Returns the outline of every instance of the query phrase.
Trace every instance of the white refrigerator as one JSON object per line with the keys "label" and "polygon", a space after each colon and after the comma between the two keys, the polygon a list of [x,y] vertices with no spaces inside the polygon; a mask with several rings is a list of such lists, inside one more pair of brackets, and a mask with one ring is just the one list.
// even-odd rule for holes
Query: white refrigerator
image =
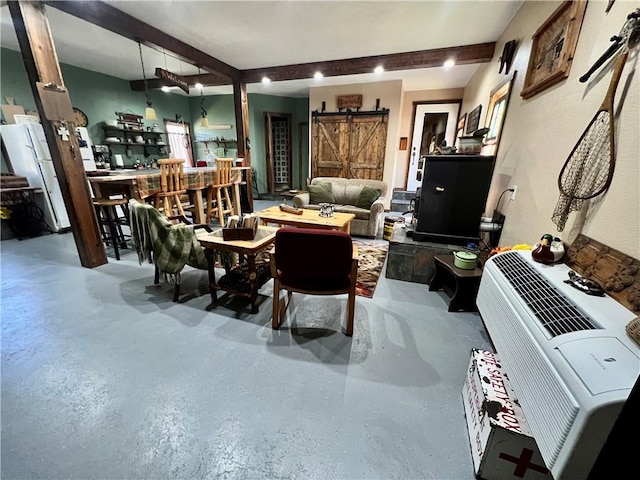
{"label": "white refrigerator", "polygon": [[88,131],[86,127],[76,127],[77,136],[80,149],[80,153],[82,158],[85,171],[90,171],[97,170],[97,168],[92,148],[92,143]]}
{"label": "white refrigerator", "polygon": [[42,188],[44,204],[42,206],[45,216],[45,221],[56,232],[70,228],[70,223],[43,129],[42,124],[15,124],[0,126],[0,135],[5,145],[6,151],[15,174],[26,177],[30,187]]}

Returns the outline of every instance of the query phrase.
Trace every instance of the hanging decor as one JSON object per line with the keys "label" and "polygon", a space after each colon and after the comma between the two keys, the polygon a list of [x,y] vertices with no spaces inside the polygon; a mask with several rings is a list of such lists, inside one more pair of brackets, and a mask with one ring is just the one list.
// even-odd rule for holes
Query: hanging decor
{"label": "hanging decor", "polygon": [[[207,117],[208,113],[206,109],[204,107],[204,101],[203,86],[204,85],[200,84],[201,106],[200,104],[201,110],[201,117],[200,126],[203,128],[209,128],[209,123]],[[200,68],[198,68],[198,77],[200,77]]]}
{"label": "hanging decor", "polygon": [[187,82],[183,77],[173,73],[167,70],[157,67],[155,70],[155,76],[164,80],[165,82],[180,88],[188,94],[189,92],[189,87]]}
{"label": "hanging decor", "polygon": [[145,72],[141,45],[138,41],[142,70],[144,83],[146,102],[147,106],[145,109],[145,119],[150,120],[157,120],[157,116],[155,111],[153,108],[152,103],[149,96],[148,85]]}

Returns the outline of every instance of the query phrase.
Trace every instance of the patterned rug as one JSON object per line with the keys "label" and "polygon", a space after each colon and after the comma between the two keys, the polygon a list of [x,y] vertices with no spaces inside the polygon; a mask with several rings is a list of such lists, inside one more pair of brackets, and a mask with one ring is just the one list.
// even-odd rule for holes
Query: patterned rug
{"label": "patterned rug", "polygon": [[382,270],[388,249],[388,243],[385,243],[355,239],[352,241],[358,248],[359,261],[356,290],[357,295],[369,298],[373,297],[376,285]]}

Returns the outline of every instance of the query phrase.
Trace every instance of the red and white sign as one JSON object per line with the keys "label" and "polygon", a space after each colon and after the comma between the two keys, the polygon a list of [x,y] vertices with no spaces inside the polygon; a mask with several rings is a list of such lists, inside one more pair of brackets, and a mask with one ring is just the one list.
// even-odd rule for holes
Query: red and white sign
{"label": "red and white sign", "polygon": [[462,392],[475,472],[477,476],[485,480],[504,479],[552,479],[552,475],[546,467],[521,409],[515,400],[513,392],[496,354],[488,351],[473,349],[468,372]]}

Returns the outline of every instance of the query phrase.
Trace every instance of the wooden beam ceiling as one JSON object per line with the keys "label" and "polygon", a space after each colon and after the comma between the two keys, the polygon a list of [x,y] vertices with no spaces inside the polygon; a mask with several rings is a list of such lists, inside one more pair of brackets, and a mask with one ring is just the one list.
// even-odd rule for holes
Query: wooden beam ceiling
{"label": "wooden beam ceiling", "polygon": [[282,66],[241,70],[241,80],[247,84],[260,82],[263,76],[267,76],[271,81],[280,81],[313,78],[315,71],[321,71],[324,77],[372,73],[375,67],[379,65],[383,66],[386,71],[393,71],[423,68],[441,67],[446,60],[454,59],[457,65],[462,65],[488,62],[492,60],[495,48],[495,43],[484,43],[472,45],[374,56]]}
{"label": "wooden beam ceiling", "polygon": [[[446,60],[454,59],[457,65],[463,65],[479,63],[486,63],[492,60],[495,48],[495,42],[463,46],[410,52],[321,62],[315,62],[282,66],[240,70],[240,76],[242,81],[247,84],[260,82],[263,76],[269,77],[271,81],[280,81],[312,78],[316,71],[322,72],[324,77],[372,73],[376,66],[382,65],[386,71],[411,70],[411,69],[441,67]],[[203,74],[182,77],[192,86],[199,82],[206,86],[214,86],[227,85],[231,83],[225,77],[214,74]],[[144,80],[135,80],[130,82],[132,90],[144,91]],[[148,80],[149,88],[160,88],[166,84],[163,80],[157,79]]]}
{"label": "wooden beam ceiling", "polygon": [[77,1],[59,0],[53,1],[49,0],[44,2],[48,5],[59,10],[118,34],[137,42],[147,45],[161,47],[171,52],[181,60],[199,67],[207,71],[228,77],[229,83],[240,78],[239,70],[175,38],[168,35],[162,31],[101,1],[87,1],[81,2]]}
{"label": "wooden beam ceiling", "polygon": [[[206,86],[232,85],[234,79],[246,83],[259,83],[265,75],[272,81],[282,81],[312,78],[316,71],[321,71],[325,77],[371,73],[376,66],[381,65],[388,71],[392,71],[439,67],[448,59],[454,59],[457,65],[462,65],[488,62],[492,60],[495,48],[495,42],[462,46],[356,58],[240,70],[188,45],[156,28],[101,1],[80,2],[64,0],[44,2],[55,8],[140,43],[161,47],[171,52],[184,61],[202,68],[209,73],[184,77],[190,86],[200,82]],[[148,79],[148,88],[153,89],[160,88],[167,83],[160,79]],[[144,80],[135,80],[130,82],[131,90],[144,91]]]}

